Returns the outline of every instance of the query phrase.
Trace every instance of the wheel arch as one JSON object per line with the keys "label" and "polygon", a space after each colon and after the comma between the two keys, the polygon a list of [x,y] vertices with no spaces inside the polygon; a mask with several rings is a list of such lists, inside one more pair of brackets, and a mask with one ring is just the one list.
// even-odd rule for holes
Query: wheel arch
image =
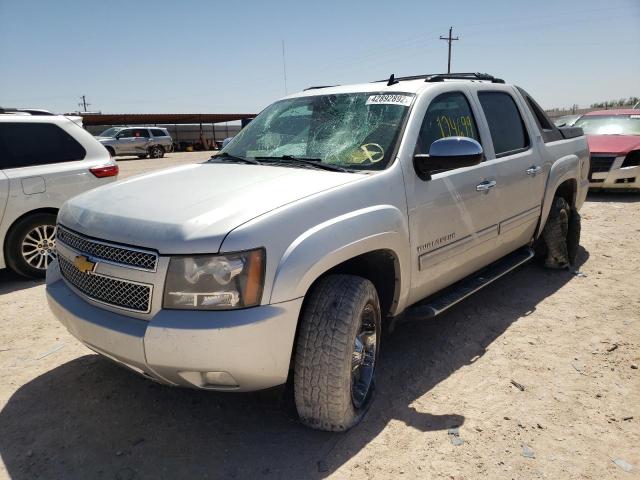
{"label": "wheel arch", "polygon": [[542,211],[539,224],[535,235],[535,239],[539,237],[548,218],[553,203],[553,199],[558,195],[565,199],[572,207],[576,206],[578,190],[579,162],[579,158],[575,155],[571,155],[555,162],[549,175],[542,205]]}
{"label": "wheel arch", "polygon": [[0,251],[0,266],[6,266],[6,260],[7,256],[6,252],[7,246],[7,242],[10,235],[13,230],[19,222],[28,217],[36,214],[47,213],[52,214],[58,216],[59,209],[51,207],[44,207],[25,212],[20,215],[13,220],[7,229],[2,240],[2,248]]}

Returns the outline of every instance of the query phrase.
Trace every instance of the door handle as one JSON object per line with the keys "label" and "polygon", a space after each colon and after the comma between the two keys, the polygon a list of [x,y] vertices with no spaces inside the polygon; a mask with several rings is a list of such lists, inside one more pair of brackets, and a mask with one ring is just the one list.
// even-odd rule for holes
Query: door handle
{"label": "door handle", "polygon": [[493,181],[485,181],[481,183],[476,186],[476,191],[482,192],[483,191],[487,191],[495,187],[497,183],[498,182],[491,180]]}
{"label": "door handle", "polygon": [[525,170],[525,173],[528,175],[534,176],[541,172],[542,168],[542,167],[535,165],[534,165]]}

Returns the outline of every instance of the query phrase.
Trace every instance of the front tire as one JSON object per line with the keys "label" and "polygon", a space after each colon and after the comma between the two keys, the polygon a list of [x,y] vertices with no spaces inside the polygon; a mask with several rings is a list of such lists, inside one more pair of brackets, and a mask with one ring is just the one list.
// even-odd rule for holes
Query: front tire
{"label": "front tire", "polygon": [[361,420],[371,404],[374,388],[374,377],[379,351],[381,327],[381,312],[378,296],[374,286],[369,280],[351,275],[329,275],[319,280],[311,292],[302,315],[299,335],[297,340],[294,373],[294,394],[296,407],[302,423],[316,429],[330,431],[346,431]]}
{"label": "front tire", "polygon": [[31,278],[44,278],[48,266],[55,257],[56,215],[49,213],[38,213],[24,217],[13,226],[8,234],[5,246],[5,256],[8,266],[17,273],[23,276]]}

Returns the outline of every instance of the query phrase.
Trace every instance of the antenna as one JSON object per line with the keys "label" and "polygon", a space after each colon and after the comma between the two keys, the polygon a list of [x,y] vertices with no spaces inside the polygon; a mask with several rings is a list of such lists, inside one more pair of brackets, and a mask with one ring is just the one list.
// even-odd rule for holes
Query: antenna
{"label": "antenna", "polygon": [[283,74],[284,86],[285,96],[288,94],[287,87],[286,62],[285,61],[285,43],[283,39],[282,41],[282,54],[283,70]]}

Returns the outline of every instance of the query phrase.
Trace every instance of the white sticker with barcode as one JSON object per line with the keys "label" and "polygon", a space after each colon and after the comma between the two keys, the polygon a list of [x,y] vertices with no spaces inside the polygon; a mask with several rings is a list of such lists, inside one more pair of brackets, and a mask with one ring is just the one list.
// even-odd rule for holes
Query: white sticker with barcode
{"label": "white sticker with barcode", "polygon": [[390,105],[396,105],[409,106],[411,103],[413,97],[412,96],[397,94],[381,94],[377,95],[373,95],[368,98],[365,105],[373,105],[377,104]]}

